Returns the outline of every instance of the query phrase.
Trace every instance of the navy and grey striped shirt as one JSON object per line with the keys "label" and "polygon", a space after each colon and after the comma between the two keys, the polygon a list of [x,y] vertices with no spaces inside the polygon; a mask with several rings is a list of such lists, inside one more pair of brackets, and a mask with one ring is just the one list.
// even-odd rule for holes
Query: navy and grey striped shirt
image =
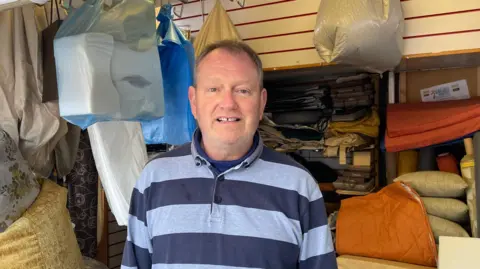
{"label": "navy and grey striped shirt", "polygon": [[166,153],[147,164],[136,185],[132,195],[127,240],[123,254],[122,269],[136,268],[173,269],[209,268],[222,269],[264,268],[281,269],[330,269],[337,268],[336,259],[322,195],[316,182],[306,170],[287,156],[264,147],[261,141],[250,156],[236,166],[222,173],[218,173],[195,149],[195,138],[192,143]]}

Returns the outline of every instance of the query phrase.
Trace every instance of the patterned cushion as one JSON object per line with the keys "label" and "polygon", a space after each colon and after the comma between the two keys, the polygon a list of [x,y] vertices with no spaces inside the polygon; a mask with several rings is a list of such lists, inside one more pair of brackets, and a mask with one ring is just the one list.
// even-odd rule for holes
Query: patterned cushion
{"label": "patterned cushion", "polygon": [[26,210],[35,200],[40,191],[40,186],[31,170],[19,151],[16,144],[6,132],[0,129],[0,233],[4,231],[23,214]]}
{"label": "patterned cushion", "polygon": [[66,207],[67,195],[67,190],[48,179],[45,179],[42,185],[40,194],[33,204],[27,210],[27,211],[4,232],[0,234],[0,269],[45,269],[47,268],[84,269],[84,265],[82,257],[71,223],[68,211]]}

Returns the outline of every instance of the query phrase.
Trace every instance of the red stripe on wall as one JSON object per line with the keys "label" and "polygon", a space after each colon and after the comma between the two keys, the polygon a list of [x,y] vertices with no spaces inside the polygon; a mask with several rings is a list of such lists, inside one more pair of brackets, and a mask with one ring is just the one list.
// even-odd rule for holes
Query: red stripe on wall
{"label": "red stripe on wall", "polygon": [[243,41],[248,41],[260,39],[269,38],[284,36],[299,34],[308,33],[314,32],[314,30],[308,30],[304,31],[301,31],[288,33],[272,35],[264,36],[255,37],[243,39]]}
{"label": "red stripe on wall", "polygon": [[[284,3],[294,1],[296,0],[280,0],[280,1],[268,3],[261,4],[255,5],[236,8],[226,10],[226,12],[232,12],[240,10],[242,10],[267,6]],[[179,21],[192,18],[201,17],[202,15],[200,14],[198,15],[189,16],[187,17],[175,18],[174,21]],[[203,14],[206,15],[208,15],[208,13]]]}
{"label": "red stripe on wall", "polygon": [[[184,5],[189,4],[199,2],[201,1],[199,0],[194,0],[190,1]],[[178,3],[173,5],[171,6],[178,6],[182,5],[182,3]]]}
{"label": "red stripe on wall", "polygon": [[458,14],[474,12],[478,12],[480,11],[480,7],[479,9],[475,9],[458,11],[442,13],[426,15],[412,17],[408,17],[404,19],[406,20],[410,20],[426,18],[441,16]]}
{"label": "red stripe on wall", "polygon": [[[262,20],[255,21],[243,23],[235,24],[236,27],[241,26],[254,24],[268,22],[280,20],[296,18],[300,17],[316,15],[318,13],[316,12],[312,12],[314,13],[310,13],[300,14],[296,15],[270,19]],[[192,33],[198,32],[200,30],[193,30]]]}
{"label": "red stripe on wall", "polygon": [[315,49],[315,47],[306,47],[304,48],[299,48],[284,50],[273,51],[263,52],[258,53],[258,55],[274,54],[279,53],[291,52],[295,51],[299,51],[306,50]]}
{"label": "red stripe on wall", "polygon": [[413,36],[408,36],[402,38],[404,39],[409,39],[420,38],[438,36],[449,35],[467,33],[476,32],[480,32],[480,29],[475,29],[471,30],[457,31],[451,32],[437,33],[433,34],[429,34]]}

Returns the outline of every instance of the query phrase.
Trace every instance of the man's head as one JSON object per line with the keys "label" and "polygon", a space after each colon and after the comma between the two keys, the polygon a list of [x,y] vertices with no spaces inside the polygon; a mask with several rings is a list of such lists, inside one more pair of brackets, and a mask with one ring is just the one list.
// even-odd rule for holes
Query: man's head
{"label": "man's head", "polygon": [[235,41],[222,41],[208,46],[197,58],[195,73],[195,87],[189,87],[189,97],[193,115],[197,120],[202,133],[203,143],[208,154],[220,154],[211,151],[225,151],[232,156],[224,156],[228,158],[242,157],[235,155],[242,154],[250,147],[255,132],[262,117],[266,102],[267,94],[263,86],[263,75],[262,64],[256,53],[244,43]]}

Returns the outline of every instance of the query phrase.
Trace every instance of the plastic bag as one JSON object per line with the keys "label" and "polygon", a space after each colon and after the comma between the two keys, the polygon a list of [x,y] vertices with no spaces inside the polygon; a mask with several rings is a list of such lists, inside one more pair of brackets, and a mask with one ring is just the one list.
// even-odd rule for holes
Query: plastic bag
{"label": "plastic bag", "polygon": [[195,57],[199,56],[205,47],[212,43],[223,40],[241,40],[241,39],[234,25],[231,21],[227,13],[219,0],[215,0],[215,5],[212,10],[209,14],[207,18],[199,32],[195,38],[193,46],[195,51]]}
{"label": "plastic bag", "polygon": [[196,122],[191,112],[188,96],[188,90],[189,86],[193,85],[194,53],[192,44],[185,38],[173,22],[171,12],[172,6],[169,4],[162,6],[157,18],[160,23],[157,30],[158,42],[158,50],[160,55],[165,99],[165,113],[164,117],[156,120],[142,122],[142,128],[146,144],[164,144],[179,145],[191,141],[193,133],[196,127]]}
{"label": "plastic bag", "polygon": [[400,0],[322,0],[319,7],[314,35],[314,44],[320,57],[327,63],[333,62],[349,64],[370,72],[381,73],[394,68],[399,64],[403,54],[403,40],[404,22]]}
{"label": "plastic bag", "polygon": [[150,0],[124,0],[115,2],[108,10],[104,9],[103,0],[88,0],[81,7],[72,12],[62,24],[55,37],[54,43],[55,61],[57,69],[57,80],[59,95],[60,115],[68,121],[84,129],[96,122],[118,120],[138,121],[155,119],[163,116],[164,110],[163,83],[161,73],[160,60],[156,44],[154,3]]}

